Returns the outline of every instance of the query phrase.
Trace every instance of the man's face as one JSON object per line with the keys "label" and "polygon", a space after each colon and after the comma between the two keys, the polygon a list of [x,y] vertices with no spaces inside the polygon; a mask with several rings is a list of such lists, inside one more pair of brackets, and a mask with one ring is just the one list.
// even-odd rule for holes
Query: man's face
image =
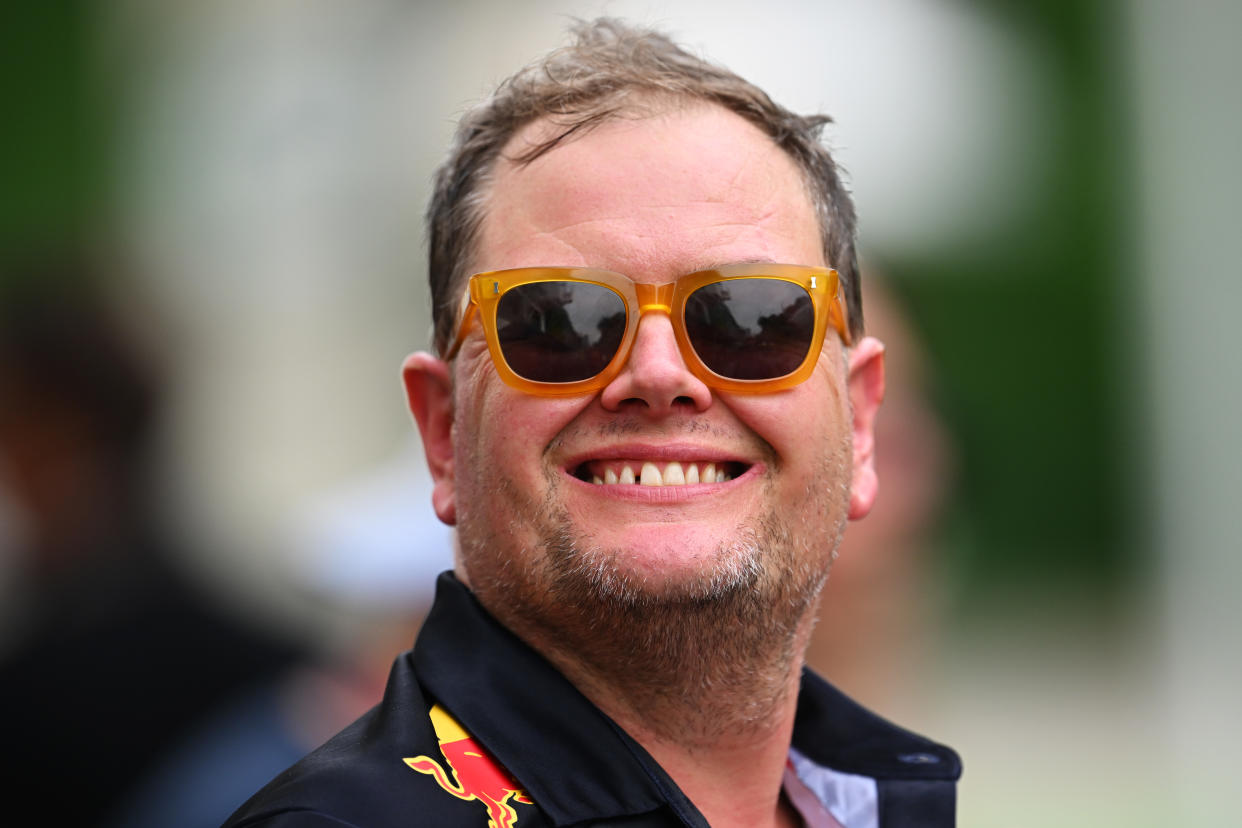
{"label": "man's face", "polygon": [[[830,333],[812,378],[785,392],[746,395],[715,392],[685,369],[667,315],[644,315],[627,366],[602,392],[555,399],[524,394],[499,381],[479,327],[470,332],[453,369],[452,405],[427,403],[428,387],[417,364],[407,363],[407,383],[437,480],[435,504],[440,517],[460,528],[459,573],[500,616],[506,603],[535,601],[568,575],[653,598],[704,597],[733,581],[751,583],[797,577],[817,582],[826,571],[848,513],[863,514],[870,502],[869,486],[851,503],[851,480],[858,477],[852,449],[859,439],[851,413],[846,361],[840,340]],[[693,271],[744,261],[824,265],[816,214],[797,167],[770,139],[738,116],[715,106],[700,106],[649,117],[614,120],[559,146],[525,167],[499,162],[471,269],[475,271],[546,265],[595,267],[624,273],[637,282],[662,283]],[[638,479],[655,471],[670,484],[669,464],[704,474],[709,464],[730,479],[692,485],[595,484],[629,467]],[[516,135],[504,155],[517,154],[547,127],[539,122]],[[874,404],[867,402],[866,463],[870,461],[869,426]],[[452,416],[451,432],[424,420]]]}

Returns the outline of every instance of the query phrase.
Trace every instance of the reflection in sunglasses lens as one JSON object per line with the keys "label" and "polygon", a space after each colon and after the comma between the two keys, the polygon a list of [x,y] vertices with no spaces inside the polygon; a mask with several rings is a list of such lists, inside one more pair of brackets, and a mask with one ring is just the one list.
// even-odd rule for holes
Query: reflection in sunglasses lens
{"label": "reflection in sunglasses lens", "polygon": [[742,380],[774,379],[791,373],[801,365],[807,354],[814,332],[814,311],[810,295],[800,285],[775,279],[749,279],[743,278],[709,284],[695,291],[687,300],[685,307],[686,333],[698,356],[709,369],[723,377]]}
{"label": "reflection in sunglasses lens", "polygon": [[576,282],[539,282],[513,288],[503,295],[497,305],[496,329],[502,352],[511,370],[525,379],[541,382],[572,382],[588,379],[602,372],[616,353],[624,334],[626,319],[625,301],[614,291],[601,285]]}

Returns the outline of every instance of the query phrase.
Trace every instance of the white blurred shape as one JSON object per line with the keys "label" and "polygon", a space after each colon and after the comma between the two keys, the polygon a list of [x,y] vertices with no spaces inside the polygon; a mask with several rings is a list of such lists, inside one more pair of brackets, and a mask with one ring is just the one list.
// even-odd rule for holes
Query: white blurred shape
{"label": "white blurred shape", "polygon": [[[597,11],[657,26],[713,61],[724,65],[769,92],[777,102],[800,113],[823,112],[835,120],[824,133],[855,194],[863,244],[892,253],[924,254],[986,238],[1021,220],[1038,195],[1047,171],[1055,119],[1045,60],[1029,33],[1004,25],[975,6],[949,0],[808,0],[757,4],[751,0],[686,0],[658,3],[622,1],[602,3],[558,2],[545,4],[567,15],[589,16]],[[557,27],[563,18],[548,18]]]}
{"label": "white blurred shape", "polygon": [[1242,568],[1238,502],[1242,486],[1242,387],[1237,362],[1242,283],[1237,253],[1238,193],[1242,191],[1242,107],[1238,106],[1237,79],[1242,76],[1242,54],[1236,45],[1242,29],[1242,5],[1224,2],[1162,3],[1157,0],[1132,0],[1128,7],[1133,91],[1136,105],[1140,208],[1134,266],[1142,275],[1139,326],[1132,345],[1140,360],[1133,368],[1144,395],[1135,410],[1146,413],[1145,465],[1154,512],[1154,543],[1160,558],[1158,591],[1165,628],[1165,714],[1180,825],[1221,825],[1236,822],[1236,781],[1241,770],[1242,719],[1236,712],[1242,693],[1242,604],[1237,600]]}
{"label": "white blurred shape", "polygon": [[425,468],[420,442],[413,440],[382,464],[317,495],[311,496],[289,515],[291,547],[298,559],[289,566],[297,582],[307,593],[351,611],[393,613],[431,606],[437,574],[453,566],[453,531],[437,519],[431,507],[431,479]]}

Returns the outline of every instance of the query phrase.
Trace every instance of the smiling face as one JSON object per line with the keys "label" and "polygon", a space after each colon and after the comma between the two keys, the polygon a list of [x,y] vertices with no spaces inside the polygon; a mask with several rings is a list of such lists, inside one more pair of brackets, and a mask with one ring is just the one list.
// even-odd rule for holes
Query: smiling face
{"label": "smiling face", "polygon": [[[875,487],[870,471],[870,419],[883,387],[878,344],[864,339],[847,362],[839,339],[830,334],[811,379],[784,392],[746,395],[714,392],[685,368],[666,315],[643,316],[627,365],[600,393],[555,399],[524,394],[500,382],[478,326],[468,335],[451,371],[425,354],[406,362],[407,387],[437,482],[434,503],[441,518],[459,527],[458,573],[497,616],[516,629],[555,628],[582,621],[561,617],[566,606],[607,599],[646,604],[700,602],[735,592],[758,601],[756,616],[771,602],[813,604],[848,516],[865,514]],[[715,106],[700,105],[610,121],[523,166],[499,162],[471,268],[475,271],[546,265],[593,267],[624,273],[638,283],[664,283],[691,272],[741,261],[825,265],[815,211],[797,167],[768,137],[738,116]],[[516,135],[504,155],[516,155],[547,127],[539,122]]]}

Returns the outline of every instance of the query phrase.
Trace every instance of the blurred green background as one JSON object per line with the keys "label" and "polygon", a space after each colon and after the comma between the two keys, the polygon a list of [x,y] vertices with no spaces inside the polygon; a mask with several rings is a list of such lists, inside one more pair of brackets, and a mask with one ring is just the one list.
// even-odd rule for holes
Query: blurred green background
{"label": "blurred green background", "polygon": [[[4,12],[4,191],[0,230],[5,259],[48,248],[121,250],[132,267],[112,288],[147,309],[148,343],[173,352],[178,389],[163,436],[166,509],[200,548],[192,567],[239,607],[297,636],[335,635],[367,593],[336,602],[320,571],[308,575],[288,529],[317,497],[404,455],[409,434],[395,373],[402,354],[427,343],[420,219],[428,179],[457,113],[503,75],[560,41],[565,11],[589,17],[602,10],[664,26],[798,109],[826,109],[839,123],[829,133],[859,198],[865,258],[893,289],[926,351],[928,391],[954,446],[951,494],[926,541],[927,593],[936,595],[934,672],[901,689],[899,719],[959,747],[965,759],[961,825],[1222,825],[1239,719],[1229,705],[1239,670],[1236,549],[1238,460],[1237,265],[1227,254],[1239,213],[1238,5],[984,0],[769,5],[759,39],[746,4],[460,3],[449,9],[395,2],[186,6],[120,1],[20,4]],[[796,49],[781,43],[805,19]]]}
{"label": "blurred green background", "polygon": [[108,188],[115,172],[110,142],[116,133],[119,113],[114,109],[117,79],[100,75],[98,64],[98,10],[89,2],[65,2],[35,5],[21,4],[4,11],[2,92],[7,116],[2,164],[6,195],[0,205],[0,229],[6,253],[21,252],[34,245],[57,245],[98,228],[108,213]]}

